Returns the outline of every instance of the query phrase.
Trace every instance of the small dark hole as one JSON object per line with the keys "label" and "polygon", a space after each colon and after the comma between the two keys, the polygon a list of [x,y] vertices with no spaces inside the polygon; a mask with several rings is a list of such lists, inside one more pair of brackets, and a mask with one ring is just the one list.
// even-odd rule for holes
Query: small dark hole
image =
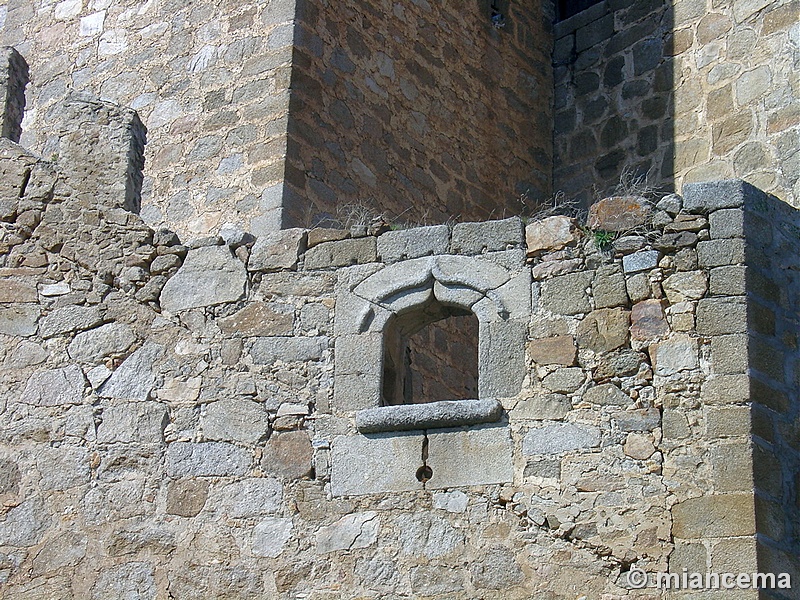
{"label": "small dark hole", "polygon": [[420,482],[424,483],[428,481],[432,478],[433,472],[431,468],[426,465],[422,465],[416,472],[416,477]]}

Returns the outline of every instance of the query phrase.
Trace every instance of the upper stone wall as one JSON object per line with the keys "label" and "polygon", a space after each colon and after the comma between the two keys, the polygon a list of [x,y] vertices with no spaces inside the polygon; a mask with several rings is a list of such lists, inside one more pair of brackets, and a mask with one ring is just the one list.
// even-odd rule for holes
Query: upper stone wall
{"label": "upper stone wall", "polygon": [[385,211],[407,221],[442,223],[452,219],[465,220],[499,218],[522,211],[519,196],[527,192],[529,204],[550,196],[552,79],[550,61],[552,5],[541,1],[513,2],[506,7],[503,28],[493,28],[489,1],[398,2],[350,1],[330,3],[304,3],[298,14],[287,164],[287,225],[309,224],[309,217],[336,213],[337,205],[360,203],[379,213]]}
{"label": "upper stone wall", "polygon": [[191,3],[169,0],[149,2],[94,0],[23,0],[3,6],[5,17],[0,34],[0,44],[13,45],[28,61],[31,73],[22,145],[49,159],[58,151],[57,105],[70,91],[85,92],[136,109],[148,131],[142,192],[143,218],[152,225],[167,225],[191,236],[217,230],[228,220],[249,229],[276,226],[274,198],[263,192],[270,184],[282,180],[293,32],[294,1],[285,0],[255,3]]}
{"label": "upper stone wall", "polygon": [[593,185],[602,193],[612,191],[625,167],[640,175],[649,171],[649,183],[665,190],[679,189],[684,182],[740,177],[796,206],[800,200],[798,156],[800,90],[797,62],[800,50],[797,0],[741,2],[707,2],[703,0],[678,0],[674,3],[652,2],[629,3],[607,0],[555,25],[555,165],[554,188],[589,203],[588,191]]}

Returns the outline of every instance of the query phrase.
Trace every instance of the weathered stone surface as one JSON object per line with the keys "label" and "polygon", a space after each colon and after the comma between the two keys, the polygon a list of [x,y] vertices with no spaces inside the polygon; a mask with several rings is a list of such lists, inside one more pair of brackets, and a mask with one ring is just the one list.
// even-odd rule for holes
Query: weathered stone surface
{"label": "weathered stone surface", "polygon": [[527,349],[529,356],[538,364],[546,365],[551,364],[570,366],[574,364],[577,356],[577,349],[574,338],[571,336],[565,335],[528,341]]}
{"label": "weathered stone surface", "polygon": [[314,228],[308,231],[307,243],[307,247],[310,248],[324,242],[342,240],[350,237],[350,230],[320,227],[318,228]]}
{"label": "weathered stone surface", "polygon": [[504,547],[495,547],[487,551],[480,561],[476,562],[471,568],[472,580],[474,586],[479,589],[507,590],[521,583],[524,579],[524,575],[512,551]]}
{"label": "weathered stone surface", "polygon": [[712,372],[718,374],[737,374],[746,372],[749,366],[748,355],[748,336],[741,334],[731,334],[733,335],[716,336],[712,337],[711,344],[711,358]]}
{"label": "weathered stone surface", "polygon": [[651,288],[648,277],[645,273],[639,273],[627,278],[626,281],[626,289],[629,297],[632,302],[637,302],[646,299],[651,296]]}
{"label": "weathered stone surface", "polygon": [[72,532],[62,532],[56,537],[50,539],[36,555],[33,561],[32,574],[36,576],[50,574],[54,575],[66,567],[74,567],[85,557],[89,539],[83,534]]}
{"label": "weathered stone surface", "polygon": [[674,304],[688,300],[696,300],[704,296],[708,288],[706,277],[702,271],[689,271],[676,273],[665,279],[662,285],[665,292],[670,303]]}
{"label": "weathered stone surface", "polygon": [[174,478],[206,476],[240,476],[246,474],[250,468],[252,460],[251,454],[245,450],[227,443],[219,442],[192,443],[186,442],[173,442],[167,447],[166,465],[167,475]]}
{"label": "weathered stone surface", "polygon": [[24,337],[34,335],[37,331],[37,321],[40,315],[40,309],[37,305],[27,304],[26,305],[8,306],[0,307],[0,334]]}
{"label": "weathered stone surface", "polygon": [[190,251],[177,273],[169,279],[161,292],[160,303],[164,310],[175,313],[192,308],[197,308],[238,301],[244,294],[247,277],[244,264],[235,256],[227,246],[207,246]]}
{"label": "weathered stone surface", "polygon": [[239,519],[278,513],[281,509],[283,496],[283,487],[279,480],[269,477],[263,477],[234,482],[224,487],[215,498],[215,507],[230,518]]}
{"label": "weathered stone surface", "polygon": [[286,432],[273,435],[263,449],[261,465],[263,471],[289,481],[308,477],[312,469],[312,463],[313,451],[307,431],[298,430]]}
{"label": "weathered stone surface", "polygon": [[650,345],[648,350],[655,375],[668,376],[684,370],[695,369],[698,365],[698,348],[696,339],[684,334],[677,334],[659,343]]}
{"label": "weathered stone surface", "polygon": [[738,333],[743,333],[747,331],[748,324],[747,305],[744,298],[734,297],[730,298],[714,298],[700,299],[697,305],[696,324],[697,332],[702,335],[718,335]]}
{"label": "weathered stone surface", "polygon": [[210,403],[205,406],[201,421],[204,435],[208,440],[237,441],[245,444],[254,445],[264,440],[269,433],[269,421],[268,414],[263,404],[243,399],[226,399]]}
{"label": "weathered stone surface", "polygon": [[615,352],[607,353],[601,356],[594,373],[594,377],[596,381],[604,381],[614,377],[622,377],[636,374],[639,369],[640,365],[647,362],[646,355],[629,349],[622,349]]}
{"label": "weathered stone surface", "polygon": [[413,568],[410,573],[411,585],[414,593],[424,596],[436,596],[436,595],[462,591],[464,588],[464,574],[445,566],[426,565]]}
{"label": "weathered stone surface", "polygon": [[498,398],[514,396],[520,391],[526,371],[525,358],[525,340],[527,336],[527,321],[512,319],[504,320],[498,319],[490,321],[484,321],[479,324],[478,365],[478,398]]}
{"label": "weathered stone surface", "polygon": [[90,474],[89,461],[89,454],[86,448],[63,446],[57,449],[49,448],[41,450],[37,458],[37,467],[42,476],[41,483],[42,488],[48,490],[66,490],[73,487],[89,483]]}
{"label": "weathered stone surface", "polygon": [[[656,408],[651,408],[647,409],[637,409],[618,412],[614,414],[614,420],[621,431],[635,432],[638,431],[652,431],[662,425],[660,411]],[[665,410],[664,424],[665,430],[667,418],[665,413],[669,412]]]}
{"label": "weathered stone surface", "polygon": [[166,509],[167,514],[171,514],[186,517],[193,517],[200,513],[204,506],[207,498],[209,485],[207,481],[195,479],[181,479],[183,480],[172,481],[167,484]]}
{"label": "weathered stone surface", "polygon": [[678,233],[666,233],[660,236],[653,241],[653,247],[662,252],[671,253],[682,248],[694,247],[698,240],[698,235],[692,232],[685,231]]}
{"label": "weathered stone surface", "polygon": [[450,233],[447,225],[436,225],[432,226],[385,232],[377,238],[377,255],[379,260],[388,263],[430,255],[445,254],[449,251]]}
{"label": "weathered stone surface", "polygon": [[448,492],[435,493],[433,496],[433,504],[435,508],[446,510],[447,512],[454,513],[461,513],[465,512],[469,503],[469,497],[464,493],[458,490]]}
{"label": "weathered stone surface", "polygon": [[740,209],[737,208],[733,209],[723,209],[717,210],[709,215],[710,235],[712,239],[729,238],[743,238],[745,233],[744,230],[744,211]]}
{"label": "weathered stone surface", "polygon": [[544,261],[537,264],[531,269],[532,278],[538,281],[552,278],[558,276],[576,272],[580,270],[584,263],[580,257],[575,259]]}
{"label": "weathered stone surface", "polygon": [[667,233],[694,232],[698,232],[708,227],[708,219],[702,215],[684,214],[683,213],[675,216],[674,220],[664,226],[664,231]]}
{"label": "weathered stone surface", "polygon": [[307,236],[305,229],[294,228],[265,233],[259,236],[251,251],[248,261],[248,270],[264,272],[296,268],[300,254],[306,250]]}
{"label": "weathered stone surface", "polygon": [[585,379],[585,375],[582,369],[578,368],[560,368],[546,376],[542,381],[543,385],[551,391],[562,393],[571,393],[577,391],[583,383]]}
{"label": "weathered stone surface", "polygon": [[412,556],[420,556],[430,559],[437,559],[464,550],[465,537],[463,533],[452,525],[448,519],[434,513],[424,511],[398,515],[393,525],[399,530],[399,539],[402,554]]}
{"label": "weathered stone surface", "polygon": [[[412,433],[374,434],[367,437],[359,435],[337,437],[332,443],[331,454],[331,491],[334,496],[351,495],[422,489],[422,484],[416,479],[415,472],[421,464],[421,456],[423,437],[421,432]],[[352,461],[352,456],[359,456],[359,461]]]}
{"label": "weathered stone surface", "polygon": [[675,537],[685,539],[726,537],[752,535],[755,531],[755,512],[752,494],[721,494],[689,499],[676,505],[673,509],[673,525],[672,532]]}
{"label": "weathered stone surface", "polygon": [[578,239],[579,233],[575,219],[564,216],[554,216],[529,223],[525,229],[525,236],[528,256],[533,256],[541,252],[559,250],[572,243]]}
{"label": "weathered stone surface", "polygon": [[292,335],[294,323],[294,308],[290,305],[275,303],[253,302],[230,317],[220,319],[217,323],[221,330],[228,335],[239,335],[245,337]]}
{"label": "weathered stone surface", "polygon": [[618,307],[617,309],[602,309],[594,310],[585,317],[578,326],[577,339],[578,345],[592,350],[596,352],[606,352],[618,348],[627,342],[630,319],[630,312]]}
{"label": "weathered stone surface", "polygon": [[375,262],[377,258],[377,244],[375,236],[322,243],[306,251],[304,265],[305,269],[323,269]]}
{"label": "weathered stone surface", "polygon": [[293,527],[292,518],[268,517],[259,522],[253,529],[251,544],[251,551],[254,556],[273,558],[278,557],[283,551],[287,542],[291,538]]}
{"label": "weathered stone surface", "polygon": [[625,273],[630,274],[648,270],[656,267],[658,263],[659,253],[657,250],[646,250],[623,256],[623,268]]}
{"label": "weathered stone surface", "polygon": [[505,250],[522,246],[524,238],[524,230],[522,221],[516,217],[503,220],[468,223],[457,223],[453,228],[450,246],[452,253],[459,254],[472,255],[495,251]]}
{"label": "weathered stone surface", "polygon": [[561,420],[567,415],[572,406],[568,398],[564,395],[555,393],[556,394],[538,394],[532,397],[520,400],[510,413],[511,418],[515,420],[524,420],[528,419],[535,420]]}
{"label": "weathered stone surface", "polygon": [[599,385],[588,389],[582,396],[585,401],[604,406],[611,405],[625,407],[632,406],[634,403],[632,399],[615,385],[609,383]]}
{"label": "weathered stone surface", "polygon": [[427,464],[434,472],[426,485],[426,489],[437,489],[464,486],[511,482],[513,478],[513,444],[507,427],[480,426],[465,430],[448,430],[432,431],[428,433],[429,444]]}
{"label": "weathered stone surface", "polygon": [[106,324],[94,329],[77,334],[68,347],[68,353],[73,360],[84,362],[96,362],[105,357],[123,354],[136,340],[136,336],[130,327],[124,324],[115,322]]}
{"label": "weathered stone surface", "polygon": [[0,524],[0,545],[16,547],[30,547],[39,543],[44,535],[51,521],[51,517],[41,499],[34,497],[25,500],[19,504],[10,508],[5,514],[5,518]]}
{"label": "weathered stone surface", "polygon": [[431,402],[420,404],[375,407],[359,411],[356,416],[356,428],[363,433],[373,433],[385,431],[397,431],[426,429],[440,427],[454,427],[462,425],[493,422],[499,420],[502,414],[502,406],[497,400],[463,400]]}
{"label": "weathered stone surface", "polygon": [[647,240],[644,236],[636,235],[623,235],[623,236],[616,238],[611,245],[615,252],[621,253],[623,255],[638,251],[645,247]]}
{"label": "weathered stone surface", "polygon": [[348,514],[331,525],[318,529],[316,536],[316,554],[324,554],[341,550],[349,550],[368,547],[376,542],[380,526],[380,518],[376,512],[368,511],[368,512]]}
{"label": "weathered stone surface", "polygon": [[615,196],[598,201],[590,207],[587,225],[590,229],[615,232],[624,232],[632,230],[645,224],[653,209],[645,198],[633,196]]}
{"label": "weathered stone surface", "polygon": [[251,355],[255,364],[271,364],[277,361],[290,362],[302,362],[316,360],[320,360],[328,347],[328,337],[262,337],[255,340],[251,349]]}
{"label": "weathered stone surface", "polygon": [[395,560],[377,555],[356,560],[355,572],[366,584],[369,589],[374,590],[388,592],[396,587],[400,580],[400,575],[397,569]]}
{"label": "weathered stone surface", "polygon": [[545,454],[559,454],[598,446],[600,442],[600,430],[595,427],[570,423],[547,423],[530,429],[523,439],[522,451],[524,455]]}
{"label": "weathered stone surface", "polygon": [[145,562],[126,562],[101,572],[92,590],[92,600],[104,600],[108,598],[156,598],[156,587],[153,564]]}
{"label": "weathered stone surface", "polygon": [[633,432],[628,434],[623,449],[626,455],[637,460],[646,460],[654,454],[655,448],[649,436]]}
{"label": "weathered stone surface", "polygon": [[728,180],[685,184],[683,188],[683,201],[685,210],[692,213],[705,213],[724,208],[742,207],[747,202],[752,202],[763,198],[763,192],[743,180],[736,179]]}
{"label": "weathered stone surface", "polygon": [[75,364],[57,369],[39,371],[31,375],[20,398],[20,402],[37,406],[57,406],[65,404],[78,404],[82,402],[85,383],[82,371]]}
{"label": "weathered stone surface", "polygon": [[109,379],[98,389],[98,395],[102,397],[130,400],[147,400],[152,390],[155,379],[153,368],[156,361],[162,356],[163,347],[149,341],[141,348],[128,357],[113,373]]}
{"label": "weathered stone surface", "polygon": [[704,404],[727,404],[744,403],[750,399],[750,381],[747,375],[743,374],[736,375],[719,375],[711,377],[704,382],[701,389],[701,396]]}
{"label": "weathered stone surface", "polygon": [[724,266],[711,269],[708,287],[711,295],[744,295],[746,292],[746,266]]}
{"label": "weathered stone surface", "polygon": [[39,325],[39,332],[42,337],[47,338],[74,331],[89,329],[98,325],[102,322],[102,314],[100,308],[96,306],[76,306],[72,305],[57,309],[52,312],[41,319]]}
{"label": "weathered stone surface", "polygon": [[671,331],[667,322],[663,302],[659,300],[652,299],[639,302],[633,306],[630,314],[631,320],[630,334],[633,339],[644,341],[653,341],[665,336]]}
{"label": "weathered stone surface", "polygon": [[628,301],[625,278],[618,266],[604,265],[597,270],[592,290],[596,308],[607,308],[627,305]]}
{"label": "weathered stone surface", "polygon": [[0,303],[32,303],[38,301],[38,296],[36,286],[27,283],[10,279],[1,278],[0,281]]}
{"label": "weathered stone surface", "polygon": [[721,239],[698,242],[697,246],[698,264],[702,267],[714,267],[740,264],[744,263],[745,257],[744,239]]}
{"label": "weathered stone surface", "polygon": [[161,444],[164,440],[164,430],[169,421],[169,416],[165,406],[156,402],[129,402],[104,408],[102,415],[102,421],[98,427],[97,440],[101,443],[126,443]]}
{"label": "weathered stone surface", "polygon": [[591,309],[587,288],[591,285],[592,273],[573,273],[553,278],[543,282],[541,289],[541,297],[544,308],[558,314],[572,315],[579,313],[588,313]]}

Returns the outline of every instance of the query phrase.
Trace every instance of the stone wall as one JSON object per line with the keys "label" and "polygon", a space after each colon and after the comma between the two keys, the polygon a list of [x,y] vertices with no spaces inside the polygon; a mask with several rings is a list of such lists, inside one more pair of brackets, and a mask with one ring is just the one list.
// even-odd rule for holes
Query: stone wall
{"label": "stone wall", "polygon": [[552,79],[549,59],[551,7],[547,2],[510,3],[502,28],[493,28],[488,1],[474,1],[378,3],[354,0],[343,3],[305,4],[298,17],[287,176],[292,199],[287,202],[290,224],[308,223],[307,211],[313,216],[336,213],[337,204],[363,203],[377,213],[384,211],[413,223],[494,218],[520,213],[519,195],[529,192],[531,202],[549,197],[551,176],[551,115]]}
{"label": "stone wall", "polygon": [[0,44],[14,45],[30,62],[32,73],[23,144],[49,160],[58,148],[56,103],[72,92],[83,92],[136,109],[149,133],[142,192],[143,218],[153,226],[166,225],[187,236],[216,232],[228,221],[255,233],[310,223],[321,215],[341,216],[337,209],[352,202],[363,205],[372,213],[390,212],[412,222],[444,222],[450,219],[496,218],[520,212],[519,195],[528,190],[531,201],[550,195],[552,78],[549,58],[551,10],[548,3],[511,4],[502,29],[493,28],[487,0],[433,6],[426,2],[323,4],[285,0],[221,6],[198,6],[166,0],[148,3],[68,0],[15,0],[4,5]]}
{"label": "stone wall", "polygon": [[608,0],[555,25],[555,188],[589,203],[589,191],[594,185],[600,194],[612,191],[625,167],[637,175],[649,172],[649,182],[667,191],[680,188],[684,182],[740,177],[796,206],[798,201],[798,108],[800,104],[797,62],[800,33],[797,23],[798,5],[796,0],[737,2],[707,2],[703,0],[679,0],[673,3],[651,2],[624,3]]}
{"label": "stone wall", "polygon": [[753,430],[757,520],[759,532],[758,556],[760,569],[764,571],[786,569],[786,565],[796,565],[800,551],[800,434],[800,407],[798,350],[796,343],[798,316],[797,298],[798,214],[774,197],[768,197],[746,204],[742,230],[737,227],[736,234],[746,238],[748,271],[746,276],[749,304],[749,332],[748,349],[751,378],[751,397],[754,404],[752,423]]}
{"label": "stone wall", "polygon": [[144,219],[153,226],[166,225],[191,236],[216,231],[229,220],[255,232],[277,227],[280,222],[280,198],[269,192],[269,186],[283,180],[283,172],[295,7],[293,0],[217,5],[164,0],[144,4],[130,0],[62,0],[15,0],[1,3],[0,44],[13,45],[29,61],[32,72],[22,144],[49,160],[57,150],[58,140],[56,105],[71,92],[83,92],[136,109],[148,131],[142,199]]}
{"label": "stone wall", "polygon": [[[182,244],[171,231],[153,231],[117,201],[105,206],[72,189],[60,166],[37,159],[11,141],[2,140],[2,263],[0,267],[0,573],[6,598],[344,598],[497,598],[654,597],[654,591],[629,589],[627,569],[752,571],[769,566],[797,577],[796,378],[794,283],[784,249],[797,244],[794,212],[740,181],[691,186],[651,206],[639,199],[607,199],[593,208],[589,221],[596,230],[629,232],[612,239],[587,233],[565,216],[523,224],[517,219],[459,224],[435,236],[429,227],[341,239],[341,232],[292,229],[254,237],[237,229]],[[479,322],[478,399],[397,407],[380,407],[383,336],[388,319],[424,309],[432,300],[473,312]],[[765,216],[774,224],[772,239],[749,236]]]}

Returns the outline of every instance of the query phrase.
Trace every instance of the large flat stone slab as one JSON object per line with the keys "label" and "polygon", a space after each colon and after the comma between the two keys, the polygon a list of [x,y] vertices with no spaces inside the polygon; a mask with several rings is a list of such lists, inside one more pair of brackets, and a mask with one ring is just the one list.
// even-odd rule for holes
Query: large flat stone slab
{"label": "large flat stone slab", "polygon": [[382,434],[343,436],[334,440],[331,450],[331,491],[334,496],[352,495],[417,490],[422,489],[422,484],[416,478],[416,471],[422,464],[422,455],[423,437],[422,432],[410,432],[401,434]]}
{"label": "large flat stone slab", "polygon": [[161,293],[160,300],[162,309],[174,313],[193,308],[197,308],[238,301],[244,294],[247,278],[245,265],[233,255],[227,246],[207,246],[190,251],[178,272],[168,280]]}
{"label": "large flat stone slab", "polygon": [[467,429],[444,430],[428,433],[428,456],[426,464],[432,469],[432,476],[426,484],[426,489],[439,489],[453,487],[513,482],[513,445],[508,427],[504,426],[483,426]]}

